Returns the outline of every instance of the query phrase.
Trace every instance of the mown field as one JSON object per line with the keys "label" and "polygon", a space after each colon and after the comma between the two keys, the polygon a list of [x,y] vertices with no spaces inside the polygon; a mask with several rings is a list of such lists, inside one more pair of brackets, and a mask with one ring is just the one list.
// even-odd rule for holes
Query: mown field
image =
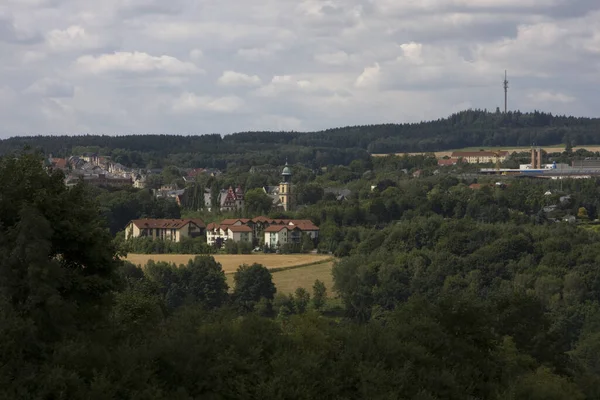
{"label": "mown field", "polygon": [[[477,151],[481,149],[488,150],[502,150],[510,152],[508,153],[529,151],[532,148],[529,146],[525,146],[523,147],[471,147],[437,152],[433,152],[437,158],[442,158],[446,156],[450,157],[453,151]],[[562,152],[566,149],[563,145],[557,145],[555,146],[547,146],[541,148],[548,153],[557,152]],[[573,147],[573,150],[583,149],[594,152],[600,152],[600,145],[585,145],[587,146]],[[428,154],[430,153],[419,152],[415,153],[397,153],[395,154],[401,156],[405,154],[412,155]],[[386,156],[389,154],[372,154],[373,156],[378,157]]]}
{"label": "mown field", "polygon": [[[292,254],[288,255],[274,254],[251,254],[247,255],[214,255],[215,260],[221,264],[226,274],[234,273],[240,265],[257,263],[265,265],[268,269],[281,268],[286,268],[299,265],[303,265],[331,259],[331,256],[314,254]],[[186,264],[189,260],[194,258],[197,255],[173,254],[128,254],[126,260],[134,264],[144,267],[148,260],[161,261],[178,264]]]}
{"label": "mown field", "polygon": [[[333,290],[333,279],[332,275],[333,261],[329,261],[313,265],[273,272],[272,275],[278,293],[288,294],[294,292],[299,286],[312,293],[312,286],[317,279],[323,282],[327,289],[327,295],[331,298],[335,297]],[[229,287],[233,288],[234,284],[233,279],[233,272],[226,275]]]}

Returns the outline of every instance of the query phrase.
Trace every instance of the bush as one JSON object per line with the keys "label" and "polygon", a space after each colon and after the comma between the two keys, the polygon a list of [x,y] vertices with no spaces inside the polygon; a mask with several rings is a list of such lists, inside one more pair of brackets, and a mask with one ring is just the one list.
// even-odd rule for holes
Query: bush
{"label": "bush", "polygon": [[121,252],[127,253],[150,254],[213,254],[216,250],[208,245],[203,237],[195,238],[184,238],[179,242],[174,242],[166,240],[157,240],[150,238],[133,238],[119,242],[119,236],[115,239]]}

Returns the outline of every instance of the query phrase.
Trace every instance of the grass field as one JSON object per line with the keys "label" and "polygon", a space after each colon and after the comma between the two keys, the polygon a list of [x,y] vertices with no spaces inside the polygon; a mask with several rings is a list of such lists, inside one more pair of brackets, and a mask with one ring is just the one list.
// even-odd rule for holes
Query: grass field
{"label": "grass field", "polygon": [[[459,149],[450,150],[446,151],[434,152],[435,156],[438,158],[442,158],[446,156],[450,156],[454,151],[477,151],[481,149],[488,150],[502,150],[507,151],[510,153],[515,152],[519,152],[528,151],[532,148],[529,146],[525,146],[523,147],[471,147]],[[541,148],[548,153],[555,152],[563,152],[565,149],[564,145],[557,145],[555,146],[547,146]],[[587,145],[585,146],[574,147],[573,150],[583,149],[594,152],[600,152],[600,145]],[[405,154],[412,155],[427,154],[423,152],[418,152],[416,153],[397,153],[395,154],[401,156]],[[373,154],[373,156],[378,157],[386,156],[389,154]]]}
{"label": "grass field", "polygon": [[[318,264],[275,272],[272,274],[273,280],[277,289],[277,293],[281,293],[285,294],[292,293],[299,287],[301,287],[312,293],[312,287],[316,279],[323,281],[327,289],[327,295],[331,298],[335,297],[333,290],[333,280],[332,273],[333,261],[329,261]],[[233,278],[233,272],[226,275],[228,284],[232,289],[234,285]]]}
{"label": "grass field", "polygon": [[[329,260],[332,256],[312,254],[293,254],[289,255],[271,254],[251,254],[249,255],[214,255],[215,260],[221,264],[226,274],[235,272],[240,265],[257,263],[265,265],[268,269],[277,268],[284,268]],[[165,261],[177,264],[186,264],[189,260],[194,258],[197,255],[169,254],[129,254],[125,260],[144,267],[148,260],[161,261]]]}

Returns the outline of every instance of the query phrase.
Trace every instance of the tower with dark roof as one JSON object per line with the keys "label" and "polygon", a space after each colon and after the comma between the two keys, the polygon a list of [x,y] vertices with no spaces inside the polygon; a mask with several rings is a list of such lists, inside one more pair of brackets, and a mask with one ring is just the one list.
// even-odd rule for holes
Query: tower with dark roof
{"label": "tower with dark roof", "polygon": [[279,185],[279,199],[284,211],[289,211],[291,208],[291,180],[292,174],[291,169],[288,165],[287,160],[286,163],[281,175],[282,175],[282,180]]}

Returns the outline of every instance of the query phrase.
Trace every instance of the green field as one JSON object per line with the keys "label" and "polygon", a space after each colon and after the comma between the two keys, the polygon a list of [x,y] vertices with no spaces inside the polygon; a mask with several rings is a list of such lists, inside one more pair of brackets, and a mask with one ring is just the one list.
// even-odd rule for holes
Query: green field
{"label": "green field", "polygon": [[[274,272],[272,274],[275,285],[277,289],[277,293],[281,293],[285,294],[292,293],[299,287],[301,287],[312,293],[312,286],[317,279],[322,281],[326,285],[328,297],[334,297],[333,289],[333,280],[332,273],[333,261],[329,261],[323,263],[311,265],[304,267],[293,268]],[[226,274],[228,284],[232,289],[234,284],[233,279],[233,273]]]}

